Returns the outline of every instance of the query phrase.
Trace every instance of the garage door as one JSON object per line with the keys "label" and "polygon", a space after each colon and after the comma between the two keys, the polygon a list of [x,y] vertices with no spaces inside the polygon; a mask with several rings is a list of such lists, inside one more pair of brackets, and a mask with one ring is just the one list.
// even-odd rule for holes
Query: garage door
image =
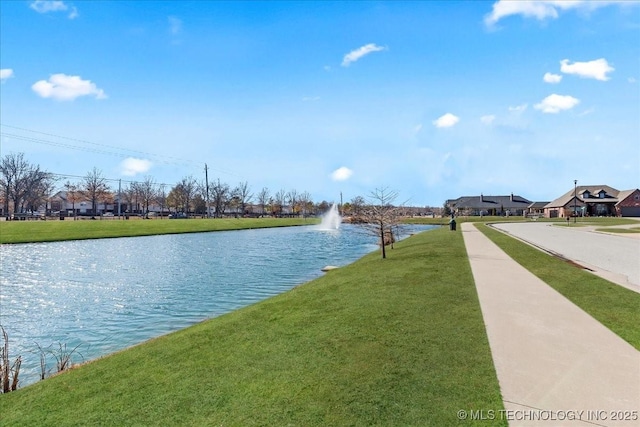
{"label": "garage door", "polygon": [[621,215],[624,217],[640,217],[640,207],[621,207]]}

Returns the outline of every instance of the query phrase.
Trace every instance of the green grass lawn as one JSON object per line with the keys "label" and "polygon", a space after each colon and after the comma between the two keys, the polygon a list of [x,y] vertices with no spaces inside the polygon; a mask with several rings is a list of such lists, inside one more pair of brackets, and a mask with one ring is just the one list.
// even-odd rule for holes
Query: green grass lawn
{"label": "green grass lawn", "polygon": [[[421,426],[488,425],[486,421],[458,421],[457,410],[500,411],[503,405],[462,234],[441,228],[414,236],[395,245],[383,261],[377,252],[281,295],[104,358],[17,391],[0,396],[0,425],[20,426],[133,425],[228,426]],[[505,421],[494,421],[491,425],[506,425]]]}
{"label": "green grass lawn", "polygon": [[618,228],[609,227],[605,228],[596,228],[595,231],[610,233],[628,234],[639,233],[640,233],[640,227],[622,228]]}
{"label": "green grass lawn", "polygon": [[512,258],[603,324],[640,351],[640,294],[608,281],[593,274],[578,268],[560,259],[547,254],[484,224],[480,224],[476,226]]}
{"label": "green grass lawn", "polygon": [[164,219],[142,220],[138,219],[126,220],[111,219],[107,220],[83,220],[73,221],[69,220],[27,221],[0,221],[0,243],[17,243],[40,242],[103,238],[199,232],[254,228],[302,225],[319,223],[319,219],[313,218],[304,219],[300,218],[291,219],[283,218],[221,218],[216,219],[178,219],[174,220]]}

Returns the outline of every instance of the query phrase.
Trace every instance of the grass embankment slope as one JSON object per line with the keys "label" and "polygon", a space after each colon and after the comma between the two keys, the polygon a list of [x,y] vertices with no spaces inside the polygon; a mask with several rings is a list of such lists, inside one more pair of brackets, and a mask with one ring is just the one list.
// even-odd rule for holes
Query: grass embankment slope
{"label": "grass embankment slope", "polygon": [[72,221],[68,220],[30,221],[0,221],[0,243],[20,243],[43,242],[87,239],[141,236],[215,231],[288,226],[317,224],[320,219],[284,218],[226,218],[210,219],[180,219],[172,220],[166,219],[142,220],[138,219],[128,220],[111,219],[107,220],[84,220]]}
{"label": "grass embankment slope", "polygon": [[[640,294],[613,283],[539,250],[484,224],[478,224],[477,227],[513,259],[622,338],[639,350],[640,346]],[[608,224],[601,221],[600,225]]]}
{"label": "grass embankment slope", "polygon": [[450,426],[459,424],[457,410],[499,410],[503,407],[473,279],[461,235],[443,228],[419,234],[397,244],[384,261],[375,252],[356,262],[271,299],[154,340],[0,397],[0,425],[184,425],[201,426],[294,425],[301,426],[356,425]]}

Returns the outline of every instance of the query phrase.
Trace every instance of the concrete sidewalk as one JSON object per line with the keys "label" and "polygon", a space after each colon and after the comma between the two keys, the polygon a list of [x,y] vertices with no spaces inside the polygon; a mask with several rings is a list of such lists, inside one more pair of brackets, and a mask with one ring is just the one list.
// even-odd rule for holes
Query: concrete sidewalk
{"label": "concrete sidewalk", "polygon": [[500,417],[508,419],[510,426],[640,426],[640,352],[601,324],[509,257],[470,223],[463,223],[461,227],[479,297],[490,346],[506,410]]}

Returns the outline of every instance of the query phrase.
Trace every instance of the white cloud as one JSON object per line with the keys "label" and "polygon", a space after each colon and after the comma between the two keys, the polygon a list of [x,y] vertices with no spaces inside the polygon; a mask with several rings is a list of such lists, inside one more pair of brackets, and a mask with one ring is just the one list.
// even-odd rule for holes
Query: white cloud
{"label": "white cloud", "polygon": [[0,80],[3,84],[7,79],[12,78],[14,74],[13,69],[0,69]]}
{"label": "white cloud", "polygon": [[544,113],[557,113],[563,110],[568,110],[580,103],[579,99],[573,97],[568,95],[561,95],[553,94],[548,96],[539,103],[533,107],[540,110]]}
{"label": "white cloud", "polygon": [[377,45],[373,43],[370,43],[352,51],[344,56],[343,60],[341,65],[344,67],[348,67],[351,63],[357,61],[364,56],[369,54],[373,52],[385,50],[385,48]]}
{"label": "white cloud", "polygon": [[319,96],[315,96],[309,97],[311,96],[306,96],[301,99],[305,102],[314,102],[320,100],[320,98]]}
{"label": "white cloud", "polygon": [[548,72],[544,74],[543,79],[544,82],[554,84],[559,83],[562,79],[562,75],[554,74]]}
{"label": "white cloud", "polygon": [[70,19],[76,19],[79,15],[76,6],[68,6],[64,1],[40,0],[36,0],[29,4],[30,8],[39,13],[62,12],[70,10],[68,17]]}
{"label": "white cloud", "polygon": [[481,122],[485,124],[490,125],[495,121],[496,116],[494,115],[485,115],[480,118]]}
{"label": "white cloud", "polygon": [[40,96],[44,98],[51,98],[64,101],[71,100],[81,96],[94,96],[98,99],[105,99],[107,97],[103,90],[98,88],[95,84],[88,80],[82,80],[80,76],[71,76],[63,74],[52,74],[48,81],[40,80],[32,85],[32,89]]}
{"label": "white cloud", "polygon": [[129,176],[134,176],[138,174],[145,173],[151,169],[152,163],[151,161],[144,159],[139,159],[130,157],[123,160],[120,165],[122,175]]}
{"label": "white cloud", "polygon": [[175,35],[179,34],[182,30],[182,26],[183,22],[178,18],[174,16],[169,16],[168,19],[171,34]]}
{"label": "white cloud", "polygon": [[627,6],[638,2],[631,2],[624,0],[609,0],[605,1],[587,0],[515,0],[499,0],[493,4],[492,12],[485,16],[485,24],[489,27],[491,27],[503,18],[514,15],[520,15],[526,18],[534,18],[540,21],[550,18],[555,19],[559,17],[560,12],[572,9],[589,12],[599,8],[615,4]]}
{"label": "white cloud", "polygon": [[610,80],[606,73],[615,71],[615,69],[609,65],[606,59],[600,57],[600,59],[584,62],[575,62],[571,65],[567,59],[560,61],[561,65],[561,72],[568,74],[574,74],[584,78],[591,78],[602,81]]}
{"label": "white cloud", "polygon": [[348,168],[343,166],[332,172],[330,176],[333,181],[345,181],[349,179],[353,174],[352,170]]}
{"label": "white cloud", "polygon": [[634,77],[630,77],[626,80],[630,83],[633,84],[637,82],[637,81]]}
{"label": "white cloud", "polygon": [[456,116],[450,113],[447,113],[432,122],[437,128],[448,128],[453,126],[458,123],[460,119]]}
{"label": "white cloud", "polygon": [[525,111],[528,107],[528,104],[524,104],[516,106],[509,106],[508,109],[510,112],[521,113]]}

